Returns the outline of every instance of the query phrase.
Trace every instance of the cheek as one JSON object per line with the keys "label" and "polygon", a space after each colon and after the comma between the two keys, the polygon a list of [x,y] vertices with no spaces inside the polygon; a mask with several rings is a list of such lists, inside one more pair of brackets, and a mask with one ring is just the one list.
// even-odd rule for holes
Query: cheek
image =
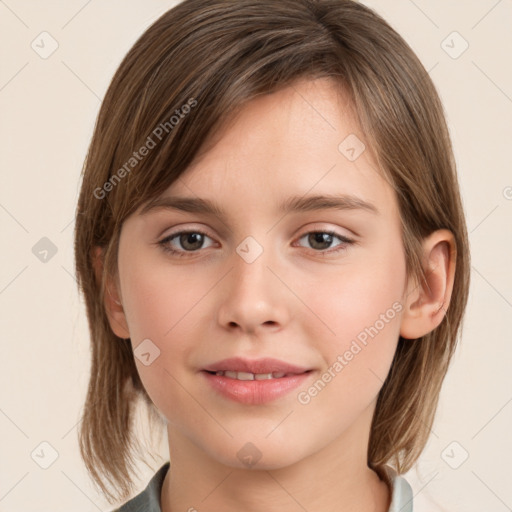
{"label": "cheek", "polygon": [[[123,289],[126,299],[125,311],[131,337],[131,342],[138,373],[145,388],[156,407],[168,418],[180,418],[187,415],[183,405],[189,403],[190,397],[186,391],[186,363],[189,353],[193,348],[187,342],[191,335],[190,330],[193,326],[193,316],[204,292],[203,288],[199,289],[176,268],[171,269],[166,265],[134,265],[125,269]],[[145,365],[139,355],[144,352],[149,353],[150,363]]]}
{"label": "cheek", "polygon": [[310,338],[317,340],[318,347],[324,355],[326,365],[332,364],[338,356],[347,353],[347,359],[358,360],[358,364],[349,364],[353,366],[373,367],[378,375],[386,373],[395,351],[399,334],[402,305],[400,301],[405,283],[405,262],[400,246],[382,244],[377,248],[366,250],[336,271],[330,270],[328,278],[312,282],[302,289],[310,310],[318,315],[310,325]]}
{"label": "cheek", "polygon": [[[168,399],[175,402],[179,394],[176,378],[181,384],[188,369],[186,365],[197,345],[189,341],[196,339],[199,318],[207,317],[208,312],[204,310],[206,292],[214,286],[218,279],[217,274],[191,277],[190,271],[186,272],[178,266],[173,266],[163,261],[144,262],[134,256],[126,264],[122,280],[123,303],[138,371],[142,381],[155,403],[159,400],[158,396],[162,389],[169,394]],[[158,355],[150,366],[144,365],[137,357],[143,346],[138,346],[143,342]]]}
{"label": "cheek", "polygon": [[196,280],[188,278],[180,268],[164,264],[154,265],[143,264],[126,269],[126,277],[123,286],[123,292],[126,296],[126,303],[125,312],[133,342],[147,338],[153,338],[165,343],[187,324],[188,317],[199,303],[205,292],[211,284],[204,282],[200,284]]}
{"label": "cheek", "polygon": [[325,432],[336,432],[349,427],[378,396],[391,367],[399,336],[402,305],[400,301],[405,269],[391,251],[388,257],[361,259],[357,265],[349,265],[334,279],[322,286],[323,295],[310,294],[312,308],[326,325],[321,325],[316,321],[309,327],[304,323],[309,330],[309,338],[313,340],[319,353],[323,356],[325,366],[320,371],[319,377],[299,398],[300,404],[307,404],[304,410],[310,414],[315,410],[341,411],[326,417]]}

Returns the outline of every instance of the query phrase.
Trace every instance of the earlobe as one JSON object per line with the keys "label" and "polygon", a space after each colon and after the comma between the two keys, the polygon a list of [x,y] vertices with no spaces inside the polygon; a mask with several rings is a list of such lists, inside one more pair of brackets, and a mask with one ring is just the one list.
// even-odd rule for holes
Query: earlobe
{"label": "earlobe", "polygon": [[427,334],[436,328],[442,321],[448,309],[452,292],[455,273],[456,255],[456,247],[453,235],[449,230],[443,229],[434,232],[423,241],[423,256],[425,263],[425,280],[421,283],[415,283],[410,286],[403,301],[405,305],[401,323],[400,336],[407,339],[417,339]]}
{"label": "earlobe", "polygon": [[[118,286],[110,277],[107,277],[105,289],[105,294],[103,298],[107,317],[112,330],[117,337],[127,340],[130,336],[125,314],[119,293]],[[101,282],[103,271],[103,247],[95,247],[93,250],[93,262],[97,284]]]}

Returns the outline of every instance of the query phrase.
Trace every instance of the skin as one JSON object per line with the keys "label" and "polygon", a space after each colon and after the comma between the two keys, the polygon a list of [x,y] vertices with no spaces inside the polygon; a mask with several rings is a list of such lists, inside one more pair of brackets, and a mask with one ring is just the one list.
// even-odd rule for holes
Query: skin
{"label": "skin", "polygon": [[[423,241],[425,263],[429,267],[428,288],[407,280],[398,206],[392,189],[379,173],[368,149],[351,163],[337,148],[349,133],[365,139],[351,112],[349,101],[336,84],[327,79],[300,81],[293,86],[249,102],[222,130],[166,194],[212,199],[224,209],[226,217],[166,210],[132,214],[123,224],[119,246],[117,279],[111,283],[106,308],[113,331],[121,338],[130,338],[135,351],[143,339],[150,339],[161,353],[148,367],[135,359],[145,389],[167,422],[171,467],[164,481],[161,497],[163,512],[192,510],[205,511],[363,511],[385,512],[390,507],[390,489],[367,464],[367,447],[376,399],[390,368],[400,335],[412,340],[432,331],[442,321],[453,287],[455,245],[451,232],[439,230]],[[243,405],[225,398],[208,386],[198,371],[206,365],[231,356],[272,357],[314,369],[306,385],[273,402],[261,405]],[[294,194],[354,194],[377,206],[378,215],[362,210],[326,210],[280,214],[276,205]],[[307,405],[298,402],[297,393],[310,387],[349,347],[363,329],[373,324],[397,302],[403,307]],[[166,253],[157,242],[183,229],[205,229],[208,235],[191,250],[176,237],[168,245],[187,254],[182,258]],[[248,235],[254,238],[264,251],[249,264],[235,250]],[[337,236],[321,244],[303,234],[327,230],[357,242],[336,253],[332,251],[344,244]],[[247,442],[254,443],[262,457],[249,469],[236,455]]]}

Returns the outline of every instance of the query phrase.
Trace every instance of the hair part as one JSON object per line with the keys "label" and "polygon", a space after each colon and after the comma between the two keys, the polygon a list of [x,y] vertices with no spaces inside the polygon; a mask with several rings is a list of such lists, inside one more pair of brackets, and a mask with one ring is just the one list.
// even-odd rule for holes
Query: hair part
{"label": "hair part", "polygon": [[[135,43],[118,68],[104,97],[84,164],[75,225],[75,256],[77,281],[85,299],[91,339],[91,373],[79,436],[80,452],[88,470],[110,503],[126,498],[133,492],[134,452],[142,453],[133,432],[133,414],[139,399],[147,405],[149,420],[162,425],[162,420],[139,379],[130,342],[117,337],[110,328],[104,305],[107,278],[116,278],[119,237],[124,220],[150,200],[162,194],[190,165],[214,133],[251,99],[292,85],[296,80],[330,77],[349,95],[368,149],[396,194],[400,213],[407,274],[421,286],[427,281],[422,262],[422,239],[437,229],[446,228],[453,233],[457,249],[452,299],[443,321],[434,331],[414,341],[400,338],[391,369],[378,397],[368,445],[368,465],[383,475],[382,464],[392,464],[400,474],[409,470],[424,449],[433,423],[441,386],[455,349],[468,296],[470,269],[467,232],[452,149],[442,105],[432,80],[410,47],[385,20],[369,8],[349,0],[185,0],[161,16]],[[93,248],[104,248],[103,273],[98,277],[94,273]],[[149,144],[149,137],[157,144],[142,160],[131,162],[135,150]],[[154,132],[159,126],[166,134],[159,139]]]}

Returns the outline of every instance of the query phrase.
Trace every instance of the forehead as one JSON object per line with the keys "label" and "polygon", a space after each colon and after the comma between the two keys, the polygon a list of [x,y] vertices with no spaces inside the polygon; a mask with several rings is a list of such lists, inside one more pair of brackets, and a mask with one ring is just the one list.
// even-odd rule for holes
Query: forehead
{"label": "forehead", "polygon": [[278,205],[291,196],[322,194],[351,194],[376,205],[381,213],[393,216],[397,214],[394,193],[372,158],[349,97],[337,82],[328,79],[300,80],[281,90],[251,100],[218,129],[214,131],[185,173],[173,184],[164,195],[198,196],[216,202],[226,209],[231,205],[246,210],[249,205],[259,204]]}

